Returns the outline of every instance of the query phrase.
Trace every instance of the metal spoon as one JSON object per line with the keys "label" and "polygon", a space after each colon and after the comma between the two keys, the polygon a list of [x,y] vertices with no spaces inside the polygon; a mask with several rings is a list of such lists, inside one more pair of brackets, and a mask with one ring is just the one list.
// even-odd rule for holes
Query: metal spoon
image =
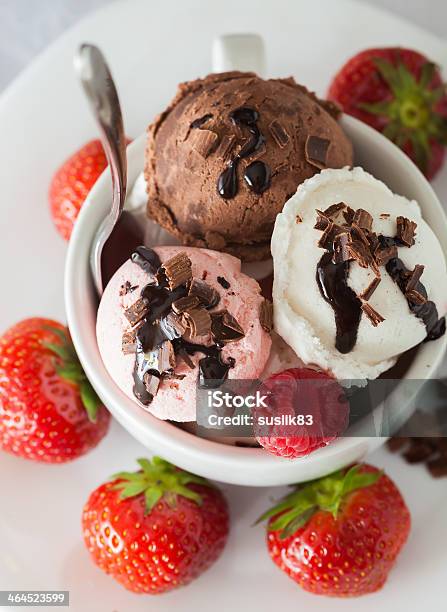
{"label": "metal spoon", "polygon": [[112,199],[110,212],[99,227],[91,248],[90,263],[91,271],[98,294],[102,295],[105,286],[115,272],[137,246],[143,243],[143,231],[134,216],[123,210],[126,196],[127,184],[127,171],[126,140],[120,104],[116,88],[108,66],[102,53],[96,46],[89,44],[82,44],[74,59],[74,65],[99,128],[101,139],[110,168],[112,180]]}

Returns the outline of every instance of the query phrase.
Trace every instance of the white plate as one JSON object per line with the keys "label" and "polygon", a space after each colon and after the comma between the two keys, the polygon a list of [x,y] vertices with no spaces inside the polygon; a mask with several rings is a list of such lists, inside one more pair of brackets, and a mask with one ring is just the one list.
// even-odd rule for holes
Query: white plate
{"label": "white plate", "polygon": [[[0,160],[2,195],[0,206],[0,250],[1,274],[0,329],[28,315],[47,315],[63,320],[62,277],[66,246],[54,231],[47,211],[46,192],[52,172],[77,146],[97,134],[70,66],[73,53],[80,41],[99,43],[109,59],[121,93],[128,134],[135,137],[172,96],[177,82],[208,73],[211,64],[210,49],[214,35],[231,32],[258,31],[266,40],[269,75],[294,77],[323,94],[331,75],[349,55],[366,46],[399,44],[421,49],[438,62],[447,64],[447,49],[439,39],[414,26],[362,4],[348,1],[248,0],[160,2],[128,0],[107,6],[67,33],[26,70],[0,98]],[[132,596],[91,565],[81,541],[79,524],[82,505],[91,489],[119,469],[130,469],[145,450],[116,425],[98,450],[71,465],[53,467],[36,465],[2,454],[0,460],[0,589],[70,589],[72,610],[79,612],[123,612],[143,610],[198,612],[209,610],[270,610],[275,606],[297,609],[361,611],[408,609],[436,609],[445,596],[447,524],[445,518],[447,491],[444,482],[430,481],[423,468],[411,468],[382,449],[371,457],[372,463],[385,468],[401,487],[413,514],[413,534],[384,590],[359,601],[326,600],[305,594],[271,564],[265,551],[262,528],[250,529],[250,524],[281,490],[225,487],[232,509],[232,533],[223,557],[205,576],[186,588],[155,599]],[[434,184],[439,196],[447,198],[447,169]]]}

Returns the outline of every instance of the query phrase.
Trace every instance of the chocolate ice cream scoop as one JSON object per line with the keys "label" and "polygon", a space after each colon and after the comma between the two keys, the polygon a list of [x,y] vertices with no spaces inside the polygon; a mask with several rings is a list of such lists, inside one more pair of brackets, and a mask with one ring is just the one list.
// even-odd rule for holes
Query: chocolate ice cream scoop
{"label": "chocolate ice cream scoop", "polygon": [[318,99],[291,78],[264,80],[252,73],[228,72],[181,84],[174,100],[149,128],[146,154],[145,175],[148,187],[148,215],[185,244],[224,251],[235,255],[246,261],[262,260],[270,256],[270,240],[276,216],[303,181],[326,167],[337,168],[352,164],[352,145],[337,122],[338,108]]}

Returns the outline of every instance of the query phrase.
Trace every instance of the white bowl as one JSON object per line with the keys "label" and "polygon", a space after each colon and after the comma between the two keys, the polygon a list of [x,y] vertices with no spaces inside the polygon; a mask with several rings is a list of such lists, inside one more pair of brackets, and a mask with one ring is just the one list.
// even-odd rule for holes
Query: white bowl
{"label": "white bowl", "polygon": [[[95,329],[98,300],[90,277],[89,256],[92,241],[99,225],[110,207],[110,176],[107,170],[100,178],[90,193],[80,214],[70,241],[66,266],[65,285],[65,298],[68,323],[75,346],[86,373],[102,400],[116,419],[140,442],[151,450],[185,469],[213,479],[235,484],[260,486],[289,484],[316,478],[360,459],[380,445],[386,438],[349,437],[343,438],[303,459],[291,461],[277,458],[258,448],[245,448],[229,446],[197,437],[169,423],[157,419],[143,410],[138,404],[127,397],[114,383],[104,366],[97,347]],[[418,201],[425,218],[436,234],[445,253],[447,253],[447,222],[443,209],[431,186],[414,164],[393,144],[373,129],[353,118],[346,116],[342,120],[343,127],[354,144],[356,165],[360,165],[387,184],[393,191]],[[410,379],[425,379],[433,377],[445,353],[447,336],[438,340],[421,345],[406,375]],[[143,167],[145,134],[128,147],[129,185],[133,183]],[[415,392],[402,395],[399,418],[403,419],[410,415],[414,407]]]}

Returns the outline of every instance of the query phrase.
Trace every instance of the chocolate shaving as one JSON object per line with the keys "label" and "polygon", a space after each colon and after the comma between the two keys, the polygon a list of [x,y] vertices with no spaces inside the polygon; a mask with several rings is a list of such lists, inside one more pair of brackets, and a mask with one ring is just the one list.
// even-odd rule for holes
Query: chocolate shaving
{"label": "chocolate shaving", "polygon": [[405,245],[409,247],[413,246],[415,242],[414,238],[415,236],[417,225],[414,221],[412,221],[407,218],[402,216],[398,216],[396,220],[397,224],[397,237],[400,242]]}
{"label": "chocolate shaving", "polygon": [[364,243],[359,240],[355,240],[350,243],[347,246],[350,255],[350,259],[354,259],[358,263],[361,268],[367,268],[374,265],[374,261],[370,251]]}
{"label": "chocolate shaving", "polygon": [[387,264],[390,260],[396,258],[398,255],[397,247],[394,245],[387,247],[383,247],[378,245],[374,251],[374,257],[376,262],[378,266],[383,266]]}
{"label": "chocolate shaving", "polygon": [[346,205],[346,209],[343,212],[343,216],[345,220],[345,222],[349,225],[351,225],[354,219],[354,217],[355,211],[350,207]]}
{"label": "chocolate shaving", "polygon": [[377,234],[373,232],[369,232],[368,234],[367,232],[368,243],[369,241],[369,248],[373,254],[379,245],[379,240]]}
{"label": "chocolate shaving", "polygon": [[330,221],[317,244],[318,244],[318,247],[329,250],[332,246],[337,235],[343,231],[342,227]]}
{"label": "chocolate shaving", "polygon": [[232,135],[224,135],[217,149],[216,154],[219,157],[225,162],[230,160],[232,153],[236,143],[236,139],[235,135],[231,134]]}
{"label": "chocolate shaving", "polygon": [[180,298],[172,303],[172,310],[177,314],[186,312],[192,310],[199,305],[200,301],[198,297],[189,295],[182,298]]}
{"label": "chocolate shaving", "polygon": [[384,220],[390,218],[391,215],[388,213],[381,213],[379,218]]}
{"label": "chocolate shaving", "polygon": [[303,221],[301,216],[297,214],[295,220],[296,224],[302,223],[302,221]]}
{"label": "chocolate shaving", "polygon": [[154,374],[150,372],[146,372],[143,377],[144,385],[146,389],[152,400],[155,396],[157,392],[159,387],[160,381],[159,377]]}
{"label": "chocolate shaving", "polygon": [[422,294],[415,289],[408,291],[405,293],[405,297],[411,302],[414,304],[421,305],[427,302],[427,298]]}
{"label": "chocolate shaving", "polygon": [[349,246],[352,240],[351,235],[348,231],[343,231],[336,236],[333,242],[333,247],[334,251],[333,256],[333,263],[341,263],[347,261],[352,260],[352,256],[350,251]]}
{"label": "chocolate shaving", "polygon": [[370,231],[372,227],[373,219],[371,214],[367,211],[363,209],[357,209],[354,214],[353,221],[354,224],[363,229]]}
{"label": "chocolate shaving", "polygon": [[424,270],[424,266],[422,265],[417,264],[414,268],[408,281],[406,285],[406,294],[416,289]]}
{"label": "chocolate shaving", "polygon": [[259,315],[259,319],[261,326],[266,332],[270,333],[273,327],[273,304],[270,300],[264,299],[260,306]]}
{"label": "chocolate shaving", "polygon": [[125,355],[130,354],[135,352],[136,348],[136,329],[132,329],[134,330],[129,330],[124,332],[122,338],[122,351]]}
{"label": "chocolate shaving", "polygon": [[160,326],[162,330],[168,339],[172,340],[176,338],[180,338],[185,332],[187,328],[186,324],[185,324],[181,315],[175,314],[174,312],[170,312],[167,316],[162,318],[160,321]]}
{"label": "chocolate shaving", "polygon": [[376,327],[382,322],[385,320],[370,304],[366,303],[363,303],[361,307],[363,311],[366,315],[375,328]]}
{"label": "chocolate shaving", "polygon": [[244,337],[244,331],[237,321],[227,310],[224,310],[216,313],[212,313],[211,318],[212,319],[211,326],[211,333],[216,343],[225,344],[237,341]]}
{"label": "chocolate shaving", "polygon": [[444,437],[405,437],[397,436],[390,439],[387,443],[390,452],[403,451],[403,456],[408,463],[412,464],[425,463],[432,477],[438,478],[447,476],[447,439]]}
{"label": "chocolate shaving", "polygon": [[370,251],[370,242],[368,237],[369,233],[369,230],[365,230],[368,231],[368,235],[367,235],[362,227],[353,222],[351,228],[351,233],[352,239],[353,241],[358,240],[362,242]]}
{"label": "chocolate shaving", "polygon": [[327,157],[328,151],[331,141],[327,139],[316,136],[308,135],[305,144],[305,157],[308,163],[320,169],[323,169],[327,167]]}
{"label": "chocolate shaving", "polygon": [[289,136],[287,132],[277,119],[274,119],[269,126],[269,130],[273,138],[277,144],[280,148],[284,148],[289,141]]}
{"label": "chocolate shaving", "polygon": [[119,295],[122,296],[126,295],[135,291],[138,287],[138,285],[136,285],[132,286],[130,282],[131,281],[126,281],[120,288]]}
{"label": "chocolate shaving", "polygon": [[215,150],[219,140],[218,134],[210,130],[201,129],[193,132],[192,143],[192,147],[201,157],[206,158]]}
{"label": "chocolate shaving", "polygon": [[404,457],[408,463],[412,464],[421,463],[427,461],[432,454],[433,449],[430,443],[423,438],[416,438],[416,442],[411,445],[408,450],[404,453]]}
{"label": "chocolate shaving", "polygon": [[445,456],[437,459],[430,460],[427,464],[428,469],[432,477],[436,478],[447,477],[447,457]]}
{"label": "chocolate shaving", "polygon": [[211,318],[210,314],[206,309],[202,308],[195,308],[184,313],[184,320],[189,330],[190,337],[194,337],[201,336],[205,335],[209,333],[211,329]]}
{"label": "chocolate shaving", "polygon": [[143,298],[139,298],[135,303],[124,311],[125,316],[133,328],[137,324],[148,314],[149,308],[149,303],[147,299]]}
{"label": "chocolate shaving", "polygon": [[372,280],[368,286],[363,290],[359,297],[363,300],[368,301],[372,296],[375,291],[379,285],[382,279],[376,276]]}
{"label": "chocolate shaving", "polygon": [[217,277],[217,282],[225,289],[229,289],[231,285],[224,277],[220,276]]}
{"label": "chocolate shaving", "polygon": [[324,215],[328,217],[333,219],[334,218],[342,211],[346,210],[346,205],[344,202],[340,202],[330,206],[325,210],[324,211]]}
{"label": "chocolate shaving", "polygon": [[325,214],[327,213],[317,210],[316,209],[317,215],[317,220],[313,228],[320,231],[324,231],[331,222],[330,218]]}
{"label": "chocolate shaving", "polygon": [[165,340],[158,348],[158,371],[161,373],[174,369],[176,364],[176,359],[173,346],[171,341]]}
{"label": "chocolate shaving", "polygon": [[157,273],[157,277],[160,284],[168,284],[170,290],[172,291],[177,287],[187,282],[192,278],[191,261],[185,252],[181,252],[162,264]]}
{"label": "chocolate shaving", "polygon": [[189,288],[189,296],[198,298],[200,304],[202,304],[205,308],[209,309],[214,307],[218,304],[220,300],[220,296],[217,290],[207,283],[201,280],[196,279],[192,279],[191,284]]}

